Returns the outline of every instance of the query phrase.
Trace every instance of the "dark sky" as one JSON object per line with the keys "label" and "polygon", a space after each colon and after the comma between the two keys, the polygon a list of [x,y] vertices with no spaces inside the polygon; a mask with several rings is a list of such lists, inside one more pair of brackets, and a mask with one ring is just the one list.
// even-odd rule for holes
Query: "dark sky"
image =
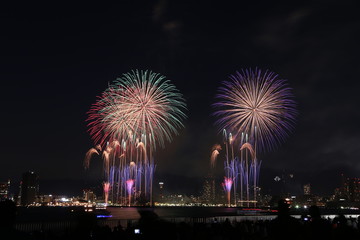
{"label": "dark sky", "polygon": [[339,174],[343,172],[349,177],[360,177],[360,113],[359,108],[360,44],[360,21],[359,8],[350,1],[316,1],[295,3],[263,1],[236,1],[238,4],[204,1],[123,1],[115,5],[97,4],[88,2],[81,4],[38,4],[31,2],[21,5],[17,3],[0,6],[0,18],[1,34],[0,40],[1,82],[1,140],[0,181],[10,178],[16,183],[20,178],[23,171],[34,170],[43,181],[53,183],[53,191],[65,192],[77,185],[71,181],[83,181],[101,173],[101,165],[95,158],[91,173],[85,173],[82,164],[86,151],[93,146],[86,127],[86,112],[109,83],[132,69],[147,69],[166,75],[183,94],[188,106],[186,126],[174,140],[158,153],[156,174],[166,182],[166,175],[178,176],[173,188],[186,189],[190,179],[204,176],[208,170],[212,145],[222,140],[215,127],[212,105],[219,84],[241,68],[254,68],[269,69],[288,81],[293,90],[298,106],[299,116],[295,129],[286,142],[273,152],[260,155],[263,162],[260,183],[264,185],[283,172],[294,174],[300,185],[311,181],[315,193],[330,193],[339,183]]}

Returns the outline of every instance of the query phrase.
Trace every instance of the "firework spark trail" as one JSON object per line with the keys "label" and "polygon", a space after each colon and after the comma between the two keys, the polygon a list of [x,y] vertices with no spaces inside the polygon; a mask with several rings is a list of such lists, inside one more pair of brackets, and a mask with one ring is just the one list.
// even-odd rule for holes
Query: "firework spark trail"
{"label": "firework spark trail", "polygon": [[[225,145],[226,150],[225,152],[226,164],[224,165],[228,166],[229,164],[229,148],[228,135],[226,129],[223,129],[223,141]],[[230,173],[228,172],[224,173],[227,175],[225,176],[229,176]],[[226,170],[229,171],[229,170],[230,169]]]}
{"label": "firework spark trail", "polygon": [[232,179],[227,177],[224,177],[223,187],[226,192],[230,192],[232,187],[232,183],[233,183]]}
{"label": "firework spark trail", "polygon": [[131,195],[134,183],[134,179],[128,179],[126,182],[127,187],[127,191],[129,195]]}
{"label": "firework spark trail", "polygon": [[239,172],[240,174],[239,169],[238,163],[239,161],[237,157],[233,159],[232,159],[230,163],[232,176],[233,182],[234,199],[235,207],[237,202],[236,192],[238,184]]}
{"label": "firework spark trail", "polygon": [[137,168],[136,163],[132,161],[131,161],[129,165],[129,172],[130,178],[134,178],[136,176]]}
{"label": "firework spark trail", "polygon": [[251,144],[247,143],[245,143],[241,146],[240,151],[241,151],[245,149],[248,149],[250,153],[252,158],[254,159],[255,157],[255,152]]}
{"label": "firework spark trail", "polygon": [[108,182],[104,182],[103,185],[103,190],[105,197],[104,195],[105,200],[105,204],[109,203],[108,202],[108,198],[110,189],[110,183]]}
{"label": "firework spark trail", "polygon": [[241,174],[239,170],[239,161],[237,157],[233,159],[228,163],[227,161],[224,161],[224,167],[226,175],[226,178],[231,179],[232,179],[232,183],[234,194],[234,202],[236,206],[236,196],[237,184],[239,179],[239,175]]}
{"label": "firework spark trail", "polygon": [[240,179],[239,178],[240,182],[240,201],[242,207],[243,196],[243,192],[244,184],[246,181],[245,177],[246,175],[245,166],[243,161],[238,161],[237,164],[238,162],[237,170],[238,168],[239,175],[238,175]]}
{"label": "firework spark trail", "polygon": [[253,188],[254,186],[253,193],[254,194],[253,198],[256,199],[255,193],[256,195],[257,190],[255,189],[259,180],[260,169],[262,161],[253,161],[250,166],[250,174],[249,179],[252,180]]}
{"label": "firework spark trail", "polygon": [[121,183],[121,168],[119,167],[117,167],[116,172],[115,186],[112,188],[115,189],[116,187],[116,199],[115,197],[116,201],[114,202],[119,203],[121,194],[121,186],[123,186],[119,183]]}
{"label": "firework spark trail", "polygon": [[[256,205],[257,186],[259,179],[259,174],[261,163],[257,158],[257,152],[272,150],[284,141],[293,128],[297,114],[293,95],[285,80],[279,79],[277,75],[267,70],[264,72],[257,68],[254,70],[250,69],[242,70],[234,75],[230,75],[230,80],[224,81],[216,96],[217,102],[212,105],[215,109],[214,115],[219,118],[216,122],[222,132],[226,149],[226,164],[225,170],[226,176],[233,176],[237,169],[240,180],[240,200],[242,205],[243,199],[243,189],[245,186],[246,200],[249,207],[250,196],[250,184],[253,190],[254,205]],[[233,151],[233,144],[240,145],[240,149],[234,148],[240,151],[240,160],[236,163],[228,160],[236,158]],[[234,191],[236,190],[238,178],[234,178]],[[227,134],[227,131],[230,131],[235,135]],[[231,148],[231,157],[228,155]]]}
{"label": "firework spark trail", "polygon": [[131,199],[133,188],[134,183],[134,179],[128,179],[126,182],[128,196],[129,200],[128,198],[129,203],[128,201],[128,206],[132,205],[131,204]]}
{"label": "firework spark trail", "polygon": [[109,184],[110,182],[110,188],[111,192],[110,196],[111,202],[114,202],[114,195],[116,194],[114,194],[117,189],[115,186],[116,185],[117,175],[117,171],[118,173],[117,167],[113,165],[113,166],[110,167],[110,170],[108,178],[107,177]]}
{"label": "firework spark trail", "polygon": [[99,153],[97,149],[95,148],[91,148],[91,150],[90,148],[86,154],[84,162],[84,168],[87,169],[88,169],[90,165],[90,161],[93,154],[95,154],[99,155]]}
{"label": "firework spark trail", "polygon": [[[261,163],[259,164],[257,159],[255,158],[256,154],[251,144],[247,142],[244,142],[239,149],[240,159],[238,156],[230,158],[230,162],[228,156],[224,162],[224,167],[226,178],[232,179],[232,183],[234,194],[234,201],[235,205],[237,204],[236,193],[238,187],[240,186],[240,203],[242,204],[244,200],[243,198],[244,194],[243,192],[245,189],[245,199],[249,207],[250,197],[251,195],[254,201],[256,201],[257,184],[259,179],[259,175]],[[246,135],[241,139],[244,141],[248,140]],[[229,142],[227,140],[225,143],[228,149]],[[233,152],[233,148],[230,144],[231,148],[232,153]]]}
{"label": "firework spark trail", "polygon": [[143,165],[139,165],[138,167],[137,165],[136,178],[135,176],[136,182],[135,180],[136,188],[139,192],[142,192],[142,183],[143,185],[142,177],[144,172],[143,169]]}
{"label": "firework spark trail", "polygon": [[240,152],[247,149],[251,156],[250,160],[248,159],[248,155],[246,151],[245,158],[245,159],[241,160],[244,162],[245,166],[245,175],[242,177],[246,178],[244,182],[247,184],[245,186],[246,190],[246,198],[248,206],[249,206],[250,194],[250,186],[252,183],[253,189],[253,197],[254,201],[256,200],[256,196],[257,186],[256,187],[257,181],[257,161],[255,152],[251,144],[247,142],[245,142],[245,143],[241,145]]}
{"label": "firework spark trail", "polygon": [[140,148],[142,150],[140,150],[143,154],[143,158],[146,162],[147,158],[147,154],[146,149],[144,143],[140,142],[136,145],[136,148]]}
{"label": "firework spark trail", "polygon": [[231,145],[234,140],[234,139],[231,133],[229,133],[229,144]]}
{"label": "firework spark trail", "polygon": [[223,188],[226,193],[228,202],[228,207],[230,207],[230,195],[233,182],[234,181],[230,178],[226,177],[224,177],[224,182],[222,184]]}
{"label": "firework spark trail", "polygon": [[127,197],[127,188],[126,181],[130,178],[129,169],[128,167],[122,167],[120,171],[120,182],[119,180],[118,184],[121,184],[120,195],[120,204],[124,206],[128,205],[127,204],[126,195]]}
{"label": "firework spark trail", "polygon": [[225,81],[222,87],[219,88],[219,92],[216,97],[219,101],[212,105],[217,109],[214,115],[220,118],[217,122],[221,130],[225,129],[229,129],[237,135],[244,132],[249,134],[250,142],[257,150],[271,150],[286,138],[293,127],[297,113],[291,90],[284,80],[278,79],[277,75],[269,71],[262,72],[260,69],[250,70],[243,70],[230,77],[231,81]]}
{"label": "firework spark trail", "polygon": [[215,144],[212,148],[211,158],[209,159],[211,159],[210,164],[211,168],[214,168],[215,166],[216,161],[218,154],[219,156],[219,151],[222,150],[221,145],[217,144]]}
{"label": "firework spark trail", "polygon": [[156,167],[157,166],[153,163],[149,163],[151,162],[147,163],[145,167],[147,169],[146,173],[148,173],[145,175],[145,179],[149,179],[147,181],[148,185],[148,189],[150,189],[150,203],[152,206],[152,194],[153,178]]}
{"label": "firework spark trail", "polygon": [[263,161],[259,161],[259,163],[255,166],[256,168],[255,167],[256,171],[256,182],[258,183],[259,182],[260,170],[262,162]]}
{"label": "firework spark trail", "polygon": [[110,156],[111,148],[107,147],[108,148],[104,151],[103,152],[102,156],[104,161],[104,163],[103,161],[105,175],[107,179],[108,179],[110,171],[110,158],[109,160]]}
{"label": "firework spark trail", "polygon": [[[126,182],[129,178],[134,180],[134,193],[147,195],[150,190],[150,202],[152,206],[152,188],[155,166],[153,155],[157,146],[164,147],[165,142],[171,142],[173,135],[178,135],[178,130],[184,126],[182,122],[186,117],[185,113],[186,105],[182,96],[172,83],[160,74],[149,71],[134,71],[124,74],[113,82],[108,87],[91,107],[88,113],[87,123],[88,131],[96,145],[95,149],[102,154],[106,182],[110,182],[112,190],[112,199],[115,193],[117,202],[126,203],[127,186]],[[90,161],[91,154],[84,164],[87,166]]]}
{"label": "firework spark trail", "polygon": [[211,168],[214,168],[215,166],[216,159],[219,154],[219,151],[215,149],[215,150],[212,151],[211,158],[211,163],[210,161]]}

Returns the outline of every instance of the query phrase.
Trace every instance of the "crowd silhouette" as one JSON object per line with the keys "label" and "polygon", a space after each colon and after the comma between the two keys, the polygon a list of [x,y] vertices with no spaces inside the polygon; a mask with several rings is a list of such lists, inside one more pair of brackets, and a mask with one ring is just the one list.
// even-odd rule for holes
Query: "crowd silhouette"
{"label": "crowd silhouette", "polygon": [[339,215],[332,219],[326,219],[321,216],[320,208],[312,205],[308,210],[308,214],[303,215],[300,219],[292,217],[289,210],[289,205],[283,200],[278,201],[278,215],[274,220],[251,221],[247,220],[243,221],[230,221],[227,217],[224,222],[214,218],[212,222],[172,222],[161,219],[153,210],[139,210],[140,218],[135,224],[130,224],[125,228],[119,224],[111,229],[108,225],[100,226],[92,215],[79,215],[77,228],[70,231],[56,232],[45,231],[23,232],[16,230],[15,226],[16,220],[16,205],[10,200],[0,202],[0,225],[1,239],[61,240],[64,239],[89,240],[136,239],[140,240],[145,239],[189,240],[190,239],[230,240],[234,239],[245,240],[255,240],[310,239],[328,239],[332,240],[345,239],[360,239],[360,216],[357,218],[347,218],[343,215]]}

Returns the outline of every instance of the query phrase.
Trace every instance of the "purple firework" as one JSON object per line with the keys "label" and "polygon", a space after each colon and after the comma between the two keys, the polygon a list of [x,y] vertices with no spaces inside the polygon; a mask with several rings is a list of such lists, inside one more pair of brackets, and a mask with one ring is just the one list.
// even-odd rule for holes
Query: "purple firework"
{"label": "purple firework", "polygon": [[225,177],[224,178],[224,182],[222,184],[224,191],[228,192],[232,191],[231,190],[233,182],[231,178]]}
{"label": "purple firework", "polygon": [[216,110],[214,115],[218,117],[217,124],[221,130],[226,129],[237,135],[244,133],[248,134],[250,143],[260,150],[270,150],[281,142],[284,141],[293,127],[297,113],[292,93],[285,80],[279,79],[277,75],[267,70],[263,73],[260,69],[250,70],[247,69],[230,76],[230,81],[224,81],[216,96],[217,102],[213,105]]}

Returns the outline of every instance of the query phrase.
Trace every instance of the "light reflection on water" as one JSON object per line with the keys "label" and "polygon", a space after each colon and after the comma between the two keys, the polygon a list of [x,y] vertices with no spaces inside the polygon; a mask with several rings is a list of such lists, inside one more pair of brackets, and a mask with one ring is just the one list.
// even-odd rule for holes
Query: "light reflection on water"
{"label": "light reflection on water", "polygon": [[[252,213],[246,214],[240,213],[238,209],[234,208],[221,208],[213,207],[215,208],[207,207],[203,208],[191,207],[165,207],[147,208],[125,207],[108,207],[107,210],[112,214],[112,219],[131,220],[138,220],[141,216],[139,212],[144,211],[152,211],[160,218],[166,219],[170,219],[177,222],[183,220],[201,218],[208,219],[212,219],[217,218],[220,222],[222,218],[223,219],[229,218],[229,220],[241,221],[248,220],[254,221],[261,220],[272,220],[277,216],[276,213],[270,213],[266,214],[258,213]],[[332,219],[339,215],[333,214],[323,214],[322,217]],[[347,218],[357,218],[360,214],[343,214]],[[296,218],[301,218],[300,214],[296,215],[291,215]]]}

